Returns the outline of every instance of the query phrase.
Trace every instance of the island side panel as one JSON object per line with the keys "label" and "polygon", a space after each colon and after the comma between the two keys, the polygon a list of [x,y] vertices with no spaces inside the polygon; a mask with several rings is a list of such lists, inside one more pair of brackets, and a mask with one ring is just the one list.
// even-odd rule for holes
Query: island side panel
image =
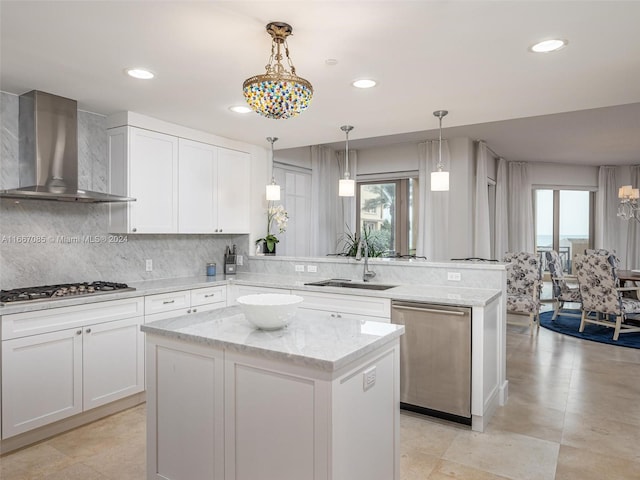
{"label": "island side panel", "polygon": [[224,359],[222,350],[182,342],[147,334],[147,371],[148,377],[147,424],[147,480],[177,480],[187,478],[213,480],[224,480],[224,433],[223,429],[224,409],[223,383]]}
{"label": "island side panel", "polygon": [[332,451],[333,465],[332,480],[349,480],[356,479],[379,480],[400,480],[399,449],[399,401],[400,362],[399,355],[399,341],[395,340],[392,344],[374,358],[333,382],[332,423]]}
{"label": "island side panel", "polygon": [[329,424],[330,384],[326,372],[290,365],[284,362],[263,359],[237,352],[225,351],[225,480],[297,480],[301,479],[318,480],[329,480],[328,471]]}

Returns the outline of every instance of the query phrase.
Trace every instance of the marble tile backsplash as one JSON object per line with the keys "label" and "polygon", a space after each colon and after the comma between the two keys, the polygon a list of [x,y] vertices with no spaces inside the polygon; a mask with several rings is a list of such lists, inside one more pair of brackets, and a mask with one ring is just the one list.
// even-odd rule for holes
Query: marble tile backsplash
{"label": "marble tile backsplash", "polygon": [[[221,272],[225,246],[236,244],[239,253],[244,255],[248,250],[248,235],[141,235],[109,236],[108,231],[108,204],[80,204],[50,201],[0,199],[0,289],[6,289],[47,284],[98,280],[128,282],[151,279],[204,275],[206,262],[217,262]],[[79,111],[78,117],[79,187],[106,192],[107,178],[107,138],[104,116]],[[1,136],[0,189],[18,187],[18,96],[0,92],[0,130]],[[153,271],[145,272],[145,259],[153,260]]]}
{"label": "marble tile backsplash", "polygon": [[[379,260],[371,260],[368,268],[377,274],[371,282],[389,284],[412,284],[491,289],[503,289],[506,285],[506,270],[499,264],[484,265],[480,264],[453,264],[426,262],[411,262],[400,260],[383,261]],[[333,278],[340,278],[355,281],[361,281],[364,267],[363,262],[345,258],[282,258],[274,257],[250,257],[243,270],[255,273],[295,275],[302,282]],[[448,279],[448,272],[460,273],[460,281],[453,281]],[[295,272],[296,265],[303,265],[306,272]],[[308,266],[316,267],[317,271],[313,273],[308,272]]]}

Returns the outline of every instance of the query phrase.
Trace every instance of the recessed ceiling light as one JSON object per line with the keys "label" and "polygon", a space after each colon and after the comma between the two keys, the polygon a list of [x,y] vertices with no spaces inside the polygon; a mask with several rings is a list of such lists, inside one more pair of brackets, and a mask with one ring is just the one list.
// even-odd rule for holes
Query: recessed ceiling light
{"label": "recessed ceiling light", "polygon": [[537,43],[530,47],[530,50],[535,53],[546,53],[556,51],[562,48],[568,44],[568,40],[558,39],[550,39]]}
{"label": "recessed ceiling light", "polygon": [[248,106],[240,105],[235,105],[237,106],[232,106],[228,109],[232,111],[232,112],[244,114],[244,113],[248,113],[252,111]]}
{"label": "recessed ceiling light", "polygon": [[377,82],[371,79],[361,79],[353,82],[352,85],[357,88],[363,88],[363,89],[375,87]]}
{"label": "recessed ceiling light", "polygon": [[154,73],[148,70],[140,68],[129,68],[125,70],[128,75],[134,78],[139,79],[151,79],[155,77]]}
{"label": "recessed ceiling light", "polygon": [[338,60],[336,59],[330,58],[325,60],[325,64],[330,66],[334,66],[338,64]]}

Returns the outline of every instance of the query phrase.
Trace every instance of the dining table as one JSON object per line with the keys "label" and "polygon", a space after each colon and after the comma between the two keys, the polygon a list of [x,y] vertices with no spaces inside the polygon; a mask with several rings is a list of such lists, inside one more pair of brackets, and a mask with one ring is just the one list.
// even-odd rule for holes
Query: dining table
{"label": "dining table", "polygon": [[620,285],[623,287],[632,287],[636,286],[639,288],[634,293],[632,289],[628,294],[633,298],[636,298],[640,300],[640,270],[635,270],[617,270],[617,275],[620,281]]}

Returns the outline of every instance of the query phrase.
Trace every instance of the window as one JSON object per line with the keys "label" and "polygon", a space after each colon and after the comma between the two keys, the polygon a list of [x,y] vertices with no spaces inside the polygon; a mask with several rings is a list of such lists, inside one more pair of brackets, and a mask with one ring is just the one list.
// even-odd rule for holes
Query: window
{"label": "window", "polygon": [[[572,269],[572,260],[575,255],[583,253],[585,249],[592,248],[593,240],[594,198],[595,194],[589,191],[579,190],[535,189],[535,234],[536,252],[540,253],[551,250],[556,250],[559,254],[563,263],[564,270],[569,273],[574,273]],[[543,257],[543,264],[547,271],[546,258]]]}
{"label": "window", "polygon": [[406,178],[405,179],[376,181],[358,182],[357,195],[357,215],[358,235],[365,229],[371,237],[375,251],[382,252],[382,256],[394,256],[415,254],[415,247],[417,240],[417,229],[416,225],[417,209],[414,204],[417,190],[417,178]]}

